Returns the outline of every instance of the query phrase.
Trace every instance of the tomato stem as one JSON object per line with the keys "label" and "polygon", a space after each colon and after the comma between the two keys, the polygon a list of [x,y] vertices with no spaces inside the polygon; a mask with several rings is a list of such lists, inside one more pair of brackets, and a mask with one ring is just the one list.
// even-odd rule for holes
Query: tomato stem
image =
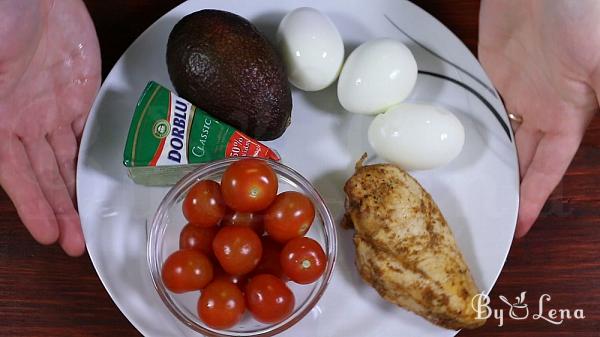
{"label": "tomato stem", "polygon": [[307,269],[311,267],[311,263],[310,260],[303,260],[301,264],[303,269]]}

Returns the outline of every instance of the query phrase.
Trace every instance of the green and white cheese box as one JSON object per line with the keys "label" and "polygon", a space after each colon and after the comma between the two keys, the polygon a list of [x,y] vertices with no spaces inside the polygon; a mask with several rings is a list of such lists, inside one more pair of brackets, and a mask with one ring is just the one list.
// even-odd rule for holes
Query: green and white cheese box
{"label": "green and white cheese box", "polygon": [[155,82],[150,81],[144,90],[135,108],[126,143],[123,162],[128,169],[129,175],[136,183],[156,186],[173,185],[184,176],[202,164],[228,157],[252,156],[280,160],[277,153],[263,144],[213,117],[209,114]]}

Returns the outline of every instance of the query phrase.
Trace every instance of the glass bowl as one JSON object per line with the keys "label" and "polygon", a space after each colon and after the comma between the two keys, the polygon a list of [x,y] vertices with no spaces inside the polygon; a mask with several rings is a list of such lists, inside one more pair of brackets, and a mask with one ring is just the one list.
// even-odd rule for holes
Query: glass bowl
{"label": "glass bowl", "polygon": [[287,284],[295,295],[295,307],[290,316],[277,324],[263,324],[253,319],[250,313],[246,312],[242,321],[229,330],[219,330],[210,328],[198,318],[196,309],[200,291],[178,294],[173,293],[166,289],[161,277],[162,264],[170,254],[178,249],[180,231],[187,223],[182,212],[182,201],[189,190],[198,180],[209,179],[219,182],[226,168],[241,158],[228,158],[210,163],[195,170],[183,178],[169,191],[160,204],[151,223],[147,247],[147,258],[153,283],[155,288],[163,302],[175,317],[190,328],[204,335],[224,337],[237,336],[273,336],[291,327],[311,311],[323,294],[331,278],[337,250],[336,233],[333,218],[322,198],[309,181],[292,169],[282,164],[264,159],[277,173],[279,188],[278,193],[291,190],[301,192],[311,199],[315,207],[315,220],[306,236],[313,238],[321,244],[328,258],[328,262],[324,274],[315,282],[308,285],[300,285],[288,280]]}

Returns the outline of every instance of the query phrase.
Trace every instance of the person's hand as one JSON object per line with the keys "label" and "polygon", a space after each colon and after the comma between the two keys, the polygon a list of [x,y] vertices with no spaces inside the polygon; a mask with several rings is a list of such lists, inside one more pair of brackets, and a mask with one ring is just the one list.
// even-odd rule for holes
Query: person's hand
{"label": "person's hand", "polygon": [[100,58],[98,41],[93,24],[82,0],[38,1],[9,0],[0,2],[0,123],[0,183],[13,202],[22,221],[34,238],[41,243],[50,244],[58,241],[67,254],[75,256],[84,253],[85,246],[79,218],[74,204],[75,196],[75,169],[79,138],[100,83]]}
{"label": "person's hand", "polygon": [[521,177],[520,205],[515,237],[523,237],[534,223],[547,199],[563,177],[579,146],[587,126],[598,109],[598,96],[600,85],[600,2],[593,0],[559,1],[527,0],[497,1],[485,0],[481,2],[479,44],[479,59],[504,99],[507,111],[522,116],[523,120],[520,125],[514,125]]}

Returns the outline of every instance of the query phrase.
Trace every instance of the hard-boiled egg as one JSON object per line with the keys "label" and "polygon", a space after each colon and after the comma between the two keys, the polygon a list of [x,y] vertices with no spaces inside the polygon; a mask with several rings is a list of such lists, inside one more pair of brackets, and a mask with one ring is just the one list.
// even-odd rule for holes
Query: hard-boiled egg
{"label": "hard-boiled egg", "polygon": [[347,110],[355,113],[372,114],[381,113],[391,106],[402,102],[411,92],[416,82],[418,69],[415,59],[411,52],[402,42],[388,38],[382,38],[363,43],[350,54],[343,67],[339,77],[337,90],[339,102]]}
{"label": "hard-boiled egg", "polygon": [[377,116],[370,125],[368,133],[369,142],[378,155],[390,162],[398,165],[407,170],[422,170],[435,168],[447,164],[459,155],[463,147],[465,138],[464,127],[455,115],[442,107],[427,105],[403,103],[393,107],[384,113]]}
{"label": "hard-boiled egg", "polygon": [[317,91],[325,88],[335,81],[339,73],[344,57],[344,45],[341,37],[333,22],[325,15],[313,8],[304,7],[293,10],[282,19],[277,32],[277,45],[285,63],[289,81],[295,86],[302,90],[309,91]]}

